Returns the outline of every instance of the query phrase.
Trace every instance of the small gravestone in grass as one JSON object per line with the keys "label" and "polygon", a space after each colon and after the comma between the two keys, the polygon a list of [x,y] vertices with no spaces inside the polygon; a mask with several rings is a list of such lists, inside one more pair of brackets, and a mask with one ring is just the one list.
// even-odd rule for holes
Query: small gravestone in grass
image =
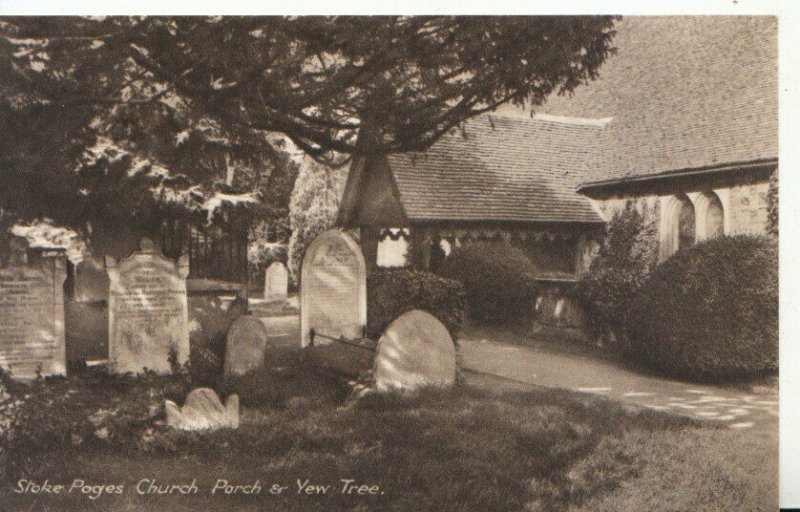
{"label": "small gravestone in grass", "polygon": [[288,271],[283,263],[276,261],[269,266],[265,272],[265,279],[264,298],[268,301],[273,301],[286,300],[288,293]]}
{"label": "small gravestone in grass", "polygon": [[106,265],[110,281],[109,302],[109,357],[112,370],[118,373],[142,373],[145,368],[160,373],[169,373],[172,369],[172,363],[183,364],[188,360],[189,352],[188,311],[186,280],[189,270],[188,257],[184,254],[177,263],[165,257],[156,250],[151,239],[142,239],[139,251],[118,263],[113,257],[106,257]]}
{"label": "small gravestone in grass", "polygon": [[315,344],[331,343],[330,338],[340,338],[353,339],[362,337],[366,322],[366,265],[360,248],[352,238],[343,232],[336,230],[330,230],[317,237],[308,248],[302,263],[301,272],[300,312],[301,316],[301,345],[305,347],[311,343],[311,330],[320,335],[313,340]]}
{"label": "small gravestone in grass", "polygon": [[66,275],[65,255],[63,250],[44,250],[35,263],[29,263],[27,257],[28,242],[22,237],[11,238],[8,260],[0,270],[0,367],[11,371],[12,376],[23,379],[33,379],[39,374],[43,376],[66,373],[63,292],[63,285]]}
{"label": "small gravestone in grass", "polygon": [[393,321],[380,337],[374,362],[375,387],[380,391],[395,389],[413,389],[430,385],[447,386],[454,384],[456,371],[456,357],[454,343],[445,326],[429,313],[419,310],[413,310],[405,313]]}
{"label": "small gravestone in grass", "polygon": [[264,364],[265,355],[268,344],[268,333],[263,323],[259,318],[249,315],[245,315],[236,319],[231,326],[227,334],[224,368],[225,375],[242,375],[252,370],[262,368]]}
{"label": "small gravestone in grass", "polygon": [[223,404],[217,394],[211,388],[196,388],[189,393],[182,408],[168,399],[165,403],[165,409],[167,425],[180,430],[213,430],[221,428],[239,428],[239,398],[236,394],[229,396],[225,404]]}

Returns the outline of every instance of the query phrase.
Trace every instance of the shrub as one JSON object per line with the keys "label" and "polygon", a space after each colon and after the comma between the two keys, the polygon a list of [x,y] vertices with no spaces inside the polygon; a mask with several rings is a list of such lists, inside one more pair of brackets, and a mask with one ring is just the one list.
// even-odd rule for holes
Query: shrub
{"label": "shrub", "polygon": [[3,419],[3,427],[0,431],[0,460],[5,459],[0,467],[0,481],[14,480],[23,475],[46,475],[49,471],[48,465],[60,462],[50,457],[66,450],[79,448],[82,452],[115,448],[127,453],[143,447],[149,434],[159,426],[165,399],[182,399],[190,388],[185,374],[162,376],[147,374],[139,376],[107,374],[96,368],[69,378],[49,378],[35,381],[27,390],[25,395],[0,402],[0,415]]}
{"label": "shrub", "polygon": [[596,257],[592,261],[588,271],[581,278],[576,287],[575,296],[586,314],[586,326],[588,333],[592,338],[609,342],[614,341],[619,348],[625,348],[628,342],[628,337],[625,328],[633,297],[647,279],[657,263],[657,227],[654,219],[658,217],[656,211],[645,211],[650,214],[648,219],[637,210],[632,203],[628,202],[624,210],[615,213],[608,225],[606,235]]}
{"label": "shrub", "polygon": [[368,317],[367,334],[369,338],[377,339],[390,322],[409,310],[419,309],[429,312],[445,325],[453,339],[456,340],[463,324],[465,297],[463,286],[457,281],[446,279],[429,272],[398,268],[385,269],[376,268],[368,275],[367,284],[368,306]]}
{"label": "shrub", "polygon": [[777,242],[765,237],[736,236],[719,238],[703,242],[678,252],[657,268],[633,300],[628,328],[636,343],[635,349],[644,361],[670,374],[705,380],[720,380],[757,374],[776,370],[778,361],[778,263]]}
{"label": "shrub", "polygon": [[445,260],[440,271],[441,276],[457,280],[464,284],[468,314],[470,318],[481,321],[490,322],[515,321],[527,317],[532,312],[532,299],[536,291],[535,271],[532,263],[522,250],[504,242],[474,242],[455,249]]}
{"label": "shrub", "polygon": [[768,214],[766,230],[769,235],[778,236],[779,230],[779,207],[778,184],[779,177],[777,168],[770,176],[769,184],[767,194],[767,210]]}

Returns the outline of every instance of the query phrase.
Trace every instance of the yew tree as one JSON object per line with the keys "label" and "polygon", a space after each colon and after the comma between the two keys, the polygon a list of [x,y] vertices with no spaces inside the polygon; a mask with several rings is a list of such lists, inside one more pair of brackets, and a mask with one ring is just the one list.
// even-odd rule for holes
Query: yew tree
{"label": "yew tree", "polygon": [[[508,103],[536,107],[552,93],[567,93],[597,76],[601,64],[613,51],[614,17],[481,17],[435,16],[345,17],[12,17],[0,19],[0,207],[22,217],[46,216],[77,227],[105,218],[143,219],[165,204],[184,206],[208,202],[211,190],[241,193],[260,180],[259,173],[286,161],[285,140],[313,158],[342,164],[368,155],[424,149],[469,118]],[[231,174],[249,177],[237,188],[230,180]]]}

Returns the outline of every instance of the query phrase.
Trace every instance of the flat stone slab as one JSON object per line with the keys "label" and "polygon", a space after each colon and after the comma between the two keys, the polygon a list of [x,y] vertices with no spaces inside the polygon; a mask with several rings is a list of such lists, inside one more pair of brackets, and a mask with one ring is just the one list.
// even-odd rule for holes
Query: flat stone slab
{"label": "flat stone slab", "polygon": [[255,369],[263,367],[268,341],[268,333],[262,321],[257,317],[250,315],[244,315],[236,319],[231,326],[227,334],[224,368],[225,375],[241,375]]}
{"label": "flat stone slab", "polygon": [[376,388],[380,391],[395,389],[411,389],[431,385],[448,386],[454,384],[456,369],[456,357],[454,343],[445,326],[429,313],[419,310],[413,310],[403,314],[392,322],[380,338],[374,362],[374,369]]}
{"label": "flat stone slab", "polygon": [[167,399],[165,406],[167,425],[180,430],[214,430],[222,428],[239,428],[239,395],[231,395],[224,406],[214,390],[207,388],[197,388],[189,393],[182,409],[173,402]]}

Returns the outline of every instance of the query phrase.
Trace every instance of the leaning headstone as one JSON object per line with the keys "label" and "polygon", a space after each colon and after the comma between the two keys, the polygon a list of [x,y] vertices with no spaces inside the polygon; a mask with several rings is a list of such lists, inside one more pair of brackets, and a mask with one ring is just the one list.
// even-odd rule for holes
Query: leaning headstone
{"label": "leaning headstone", "polygon": [[7,262],[0,270],[0,367],[11,371],[12,376],[22,379],[33,379],[39,374],[43,376],[66,373],[64,318],[63,283],[66,277],[65,253],[62,249],[42,251],[40,260],[34,265],[28,265],[26,253],[28,244],[24,238],[13,238],[10,244],[11,252]]}
{"label": "leaning headstone", "polygon": [[268,339],[268,333],[263,323],[259,318],[249,315],[244,315],[235,320],[228,331],[226,341],[226,348],[224,366],[224,375],[242,375],[249,371],[263,367]]}
{"label": "leaning headstone", "polygon": [[82,302],[92,302],[107,301],[109,294],[109,279],[103,262],[101,258],[91,255],[86,255],[83,260],[76,265],[75,270],[75,286],[74,290],[75,300]]}
{"label": "leaning headstone", "polygon": [[366,265],[361,251],[357,243],[349,235],[337,230],[332,230],[324,233],[315,239],[307,249],[301,268],[301,296],[300,303],[301,325],[301,343],[304,348],[311,342],[311,330],[322,335],[314,340],[315,345],[329,343],[329,337],[354,339],[362,337],[366,322]]}
{"label": "leaning headstone", "polygon": [[189,353],[188,313],[186,283],[189,269],[186,254],[177,263],[156,252],[151,240],[143,239],[139,251],[118,263],[113,257],[106,257],[106,265],[110,281],[109,308],[109,358],[112,369],[118,373],[141,373],[145,368],[162,374],[171,372],[171,360],[181,365],[187,361]]}
{"label": "leaning headstone", "polygon": [[269,301],[286,300],[288,292],[288,272],[283,263],[276,261],[269,266],[265,272],[265,280],[264,299]]}
{"label": "leaning headstone", "polygon": [[239,428],[239,395],[230,395],[225,405],[211,388],[197,388],[189,393],[182,409],[177,404],[169,400],[165,401],[165,408],[167,425],[180,430],[215,430],[221,428]]}
{"label": "leaning headstone", "polygon": [[445,326],[429,313],[419,310],[413,310],[403,314],[390,324],[380,338],[374,363],[375,386],[380,391],[395,389],[413,389],[423,386],[434,385],[447,386],[455,382],[456,360],[454,344]]}

